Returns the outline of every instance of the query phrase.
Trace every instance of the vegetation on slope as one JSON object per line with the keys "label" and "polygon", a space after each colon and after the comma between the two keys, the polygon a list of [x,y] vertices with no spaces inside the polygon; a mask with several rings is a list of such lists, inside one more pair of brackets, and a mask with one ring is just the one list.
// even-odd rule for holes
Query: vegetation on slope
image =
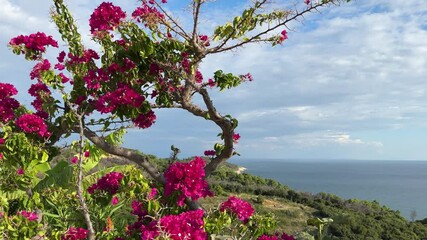
{"label": "vegetation on slope", "polygon": [[[327,225],[323,239],[388,239],[392,240],[399,239],[427,239],[427,219],[411,222],[400,215],[399,211],[393,210],[374,201],[365,201],[354,199],[345,200],[333,194],[323,193],[314,194],[305,192],[298,192],[274,180],[255,176],[247,173],[237,173],[239,166],[230,163],[226,163],[207,179],[216,196],[202,201],[207,210],[212,207],[216,207],[230,195],[235,195],[251,201],[258,213],[272,213],[279,221],[279,230],[294,234],[306,232],[316,236],[317,232],[316,227],[307,225],[307,220],[311,218],[332,218],[333,222]],[[100,162],[97,168],[102,169],[113,164],[131,164],[125,160],[118,158],[106,158]],[[158,166],[161,171],[173,162],[169,159],[160,159],[148,154],[150,161]]]}
{"label": "vegetation on slope", "polygon": [[263,205],[257,204],[256,206],[261,211],[272,211],[279,219],[282,230],[292,233],[307,231],[314,233],[314,230],[303,224],[308,218],[316,217],[323,218],[333,218],[333,223],[329,224],[324,239],[388,239],[392,240],[397,239],[427,239],[427,221],[422,221],[410,222],[400,215],[399,211],[393,210],[374,201],[364,201],[355,199],[345,200],[335,195],[326,193],[313,194],[295,191],[281,184],[276,181],[255,176],[246,173],[238,174],[233,170],[226,167],[222,167],[208,179],[213,189],[219,194],[250,194],[246,196],[256,201],[263,198]]}

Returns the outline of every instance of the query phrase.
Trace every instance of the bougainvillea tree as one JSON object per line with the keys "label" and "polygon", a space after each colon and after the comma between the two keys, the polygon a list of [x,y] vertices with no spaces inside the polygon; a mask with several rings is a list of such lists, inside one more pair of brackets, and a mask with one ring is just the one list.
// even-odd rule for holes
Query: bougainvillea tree
{"label": "bougainvillea tree", "polygon": [[[73,18],[62,0],[53,0],[51,16],[64,43],[57,58],[48,59],[45,54],[49,48],[59,48],[58,40],[38,30],[34,33],[12,37],[8,47],[15,53],[34,63],[29,82],[28,94],[33,99],[29,107],[16,100],[17,90],[12,84],[0,82],[0,123],[2,127],[0,134],[0,231],[4,239],[207,239],[210,234],[220,234],[232,226],[230,233],[236,238],[279,239],[276,235],[266,236],[274,230],[274,221],[268,217],[257,216],[249,202],[232,196],[215,211],[207,213],[197,200],[213,195],[205,179],[222,163],[234,155],[234,146],[241,136],[235,131],[239,122],[230,115],[219,113],[209,92],[216,88],[222,91],[236,87],[243,82],[253,80],[250,73],[233,74],[222,71],[202,74],[199,69],[204,58],[243,47],[251,43],[282,44],[287,40],[288,23],[300,19],[306,14],[342,2],[338,0],[295,1],[290,9],[274,9],[268,0],[256,0],[238,16],[211,32],[200,32],[200,14],[207,0],[190,0],[192,19],[191,25],[181,25],[165,6],[167,0],[144,0],[130,14],[110,2],[101,3],[91,14],[89,24],[92,40],[100,46],[99,51],[85,47]],[[156,109],[177,108],[209,121],[219,129],[218,143],[203,153],[211,159],[207,164],[200,156],[190,161],[173,163],[163,173],[144,155],[120,145],[126,129],[131,127],[143,129],[151,127],[156,121]],[[140,168],[127,165],[93,170],[100,158],[108,154],[125,158]],[[72,142],[74,156],[64,159],[59,148],[64,141]],[[53,158],[64,160],[51,165]],[[140,169],[149,175],[145,178]]]}

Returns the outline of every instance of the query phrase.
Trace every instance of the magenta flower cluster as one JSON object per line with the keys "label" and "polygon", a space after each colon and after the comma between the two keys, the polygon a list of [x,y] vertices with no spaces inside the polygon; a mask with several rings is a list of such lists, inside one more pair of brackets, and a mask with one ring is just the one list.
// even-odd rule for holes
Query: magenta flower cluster
{"label": "magenta flower cluster", "polygon": [[141,239],[145,240],[149,240],[154,239],[159,236],[160,232],[166,233],[170,239],[177,240],[185,240],[189,239],[196,240],[203,240],[207,239],[207,234],[204,230],[204,220],[203,222],[204,211],[199,209],[200,210],[189,211],[182,213],[178,215],[168,215],[164,216],[158,221],[152,221],[147,224],[139,226],[141,237]]}
{"label": "magenta flower cluster", "polygon": [[280,35],[279,37],[279,41],[278,41],[280,45],[284,40],[288,39],[287,32],[286,30],[283,30]]}
{"label": "magenta flower cluster", "polygon": [[147,213],[146,209],[144,207],[143,203],[136,200],[133,200],[131,204],[132,210],[133,208],[132,214],[138,217],[138,220],[141,220]]}
{"label": "magenta flower cluster", "polygon": [[274,235],[267,235],[265,234],[257,238],[257,240],[295,240],[295,238],[291,235],[289,235],[283,232],[282,234],[278,233],[277,233]]}
{"label": "magenta flower cluster", "polygon": [[156,199],[154,198],[157,196],[158,192],[157,188],[152,188],[150,192],[147,197],[149,201],[150,200]]}
{"label": "magenta flower cluster", "polygon": [[160,20],[164,19],[164,15],[156,8],[153,6],[149,6],[144,0],[141,7],[137,7],[132,14],[132,17],[138,22],[145,22],[149,24],[154,23]]}
{"label": "magenta flower cluster", "polygon": [[241,221],[246,222],[247,222],[249,218],[253,215],[254,211],[254,210],[250,203],[243,200],[234,196],[230,196],[228,200],[222,203],[220,207],[220,211],[228,211],[237,216]]}
{"label": "magenta flower cluster", "polygon": [[27,221],[34,221],[38,219],[38,217],[36,213],[37,212],[30,212],[23,210],[25,211],[21,211],[20,214],[21,215],[27,219],[29,220]]}
{"label": "magenta flower cluster", "polygon": [[5,83],[1,83],[0,81],[0,121],[1,123],[5,123],[13,119],[14,119],[15,115],[14,110],[20,106],[19,102],[15,99],[11,97],[15,95],[18,93],[18,92],[16,88],[11,84]]}
{"label": "magenta flower cluster", "polygon": [[48,71],[50,70],[51,66],[51,65],[48,59],[43,59],[45,60],[39,62],[35,65],[30,73],[30,78],[33,79],[31,80],[36,79],[40,81],[42,80],[41,77],[43,72]]}
{"label": "magenta flower cluster", "polygon": [[190,239],[195,240],[202,240],[207,239],[207,235],[203,228],[204,224],[203,218],[204,214],[204,211],[199,209],[200,210],[189,211],[182,213],[178,215],[169,215],[165,216],[160,219],[160,223],[161,229],[169,234],[171,239],[176,240]]}
{"label": "magenta flower cluster", "polygon": [[67,231],[61,238],[61,240],[82,240],[86,239],[88,234],[88,230],[81,228],[70,227]]}
{"label": "magenta flower cluster", "polygon": [[238,134],[233,134],[232,138],[233,138],[234,143],[236,143],[237,144],[241,137],[240,134],[236,133]]}
{"label": "magenta flower cluster", "polygon": [[205,150],[204,153],[205,156],[215,156],[216,155],[216,151],[214,150]]}
{"label": "magenta flower cluster", "polygon": [[28,92],[31,96],[35,97],[35,100],[30,104],[37,110],[36,115],[44,119],[47,119],[49,115],[48,114],[48,113],[43,110],[43,104],[45,101],[44,99],[51,97],[51,92],[48,88],[46,84],[39,82],[40,83],[32,84]]}
{"label": "magenta flower cluster", "polygon": [[206,35],[201,35],[200,34],[199,39],[203,44],[206,48],[207,47],[210,46],[209,37]]}
{"label": "magenta flower cluster", "polygon": [[202,83],[203,81],[203,76],[202,74],[198,69],[195,74],[195,77],[196,83]]}
{"label": "magenta flower cluster", "polygon": [[178,205],[183,207],[185,198],[191,198],[192,200],[196,200],[203,197],[209,196],[213,196],[213,193],[209,189],[207,182],[204,178],[205,174],[204,168],[206,164],[204,160],[200,157],[195,157],[194,160],[187,163],[177,162],[173,164],[165,171],[164,175],[167,182],[164,188],[165,197],[170,195],[174,192],[177,191],[181,192],[178,198]]}
{"label": "magenta flower cluster", "polygon": [[117,192],[120,184],[121,179],[123,178],[123,174],[119,172],[112,172],[107,174],[102,177],[94,184],[90,186],[87,190],[89,194],[92,194],[96,192],[94,191],[107,192],[113,195]]}
{"label": "magenta flower cluster", "polygon": [[120,107],[127,106],[133,108],[140,108],[142,104],[145,99],[146,98],[128,86],[125,85],[112,92],[108,92],[103,96],[99,97],[98,102],[97,100],[96,106],[97,110],[102,113],[110,113],[116,111]]}
{"label": "magenta flower cluster", "polygon": [[[20,35],[16,37],[11,39],[9,43],[12,47],[17,47],[21,45],[22,45],[27,49],[35,51],[44,52],[45,52],[46,48],[46,46],[52,46],[57,48],[58,47],[58,43],[51,37],[53,36],[48,36],[44,33],[40,32],[36,32],[38,33],[27,35],[29,36]],[[22,50],[22,54],[26,51]]]}
{"label": "magenta flower cluster", "polygon": [[[86,63],[96,60],[97,60],[100,58],[98,53],[95,51],[91,49],[86,49],[83,54],[82,56],[76,56],[71,53],[69,53],[67,54],[68,60],[68,64],[73,65],[77,64]],[[62,60],[63,62],[65,57],[61,52],[57,59],[62,62]]]}
{"label": "magenta flower cluster", "polygon": [[143,128],[143,129],[148,128],[153,124],[154,124],[156,120],[156,116],[152,110],[148,111],[150,112],[139,114],[136,118],[132,120],[136,127]]}
{"label": "magenta flower cluster", "polygon": [[17,119],[15,124],[26,133],[32,134],[30,133],[32,133],[36,134],[41,137],[48,137],[52,134],[48,131],[46,124],[42,118],[34,114],[23,114]]}
{"label": "magenta flower cluster", "polygon": [[253,81],[253,75],[252,77],[251,73],[246,73],[248,74],[241,75],[239,76],[242,82],[248,81],[252,82],[250,81]]}
{"label": "magenta flower cluster", "polygon": [[95,9],[91,16],[89,20],[90,30],[92,34],[96,34],[99,31],[105,31],[112,30],[117,27],[126,16],[125,12],[118,6],[116,6],[109,2],[103,2]]}

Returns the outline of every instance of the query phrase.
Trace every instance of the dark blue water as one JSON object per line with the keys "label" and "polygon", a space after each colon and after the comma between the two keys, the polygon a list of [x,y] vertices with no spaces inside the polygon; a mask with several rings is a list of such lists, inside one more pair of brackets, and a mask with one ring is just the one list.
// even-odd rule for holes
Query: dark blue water
{"label": "dark blue water", "polygon": [[346,199],[353,198],[368,200],[377,200],[380,204],[385,205],[395,210],[399,210],[403,216],[409,219],[411,213],[414,209],[417,214],[417,219],[423,219],[427,217],[427,161],[367,161],[345,160],[271,160],[239,159],[231,162],[247,168],[246,172],[255,175],[276,180],[285,185],[297,190],[315,193],[322,192],[331,193]]}

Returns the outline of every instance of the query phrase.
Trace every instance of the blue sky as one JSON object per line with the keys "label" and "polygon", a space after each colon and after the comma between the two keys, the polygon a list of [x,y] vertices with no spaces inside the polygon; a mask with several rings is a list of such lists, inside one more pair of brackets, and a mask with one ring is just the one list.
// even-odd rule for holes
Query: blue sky
{"label": "blue sky", "polygon": [[[250,72],[256,78],[254,82],[244,84],[238,88],[221,93],[215,90],[211,91],[218,109],[223,113],[237,117],[240,121],[237,131],[243,136],[236,149],[244,158],[381,159],[388,160],[404,159],[427,160],[427,3],[417,0],[356,0],[349,3],[323,10],[319,13],[309,15],[301,22],[290,25],[289,38],[282,46],[273,47],[255,44],[226,54],[209,57],[203,62],[202,71],[206,78],[219,68],[238,74]],[[44,31],[59,39],[54,26],[48,17],[50,2],[46,1],[0,0],[0,71],[1,81],[14,83],[20,91],[19,99],[28,104],[31,100],[25,94],[30,82],[28,74],[32,66],[21,57],[12,55],[7,48],[7,41],[16,35]],[[150,130],[130,130],[124,145],[150,153],[166,157],[172,144],[180,148],[183,156],[200,155],[217,141],[218,129],[207,121],[195,118],[182,110],[163,110],[157,112],[158,120]],[[219,0],[208,4],[202,11],[205,17],[201,19],[202,31],[210,36],[214,26],[225,22],[238,13],[249,2]],[[87,22],[92,10],[102,1],[67,1],[80,27],[86,43],[91,47],[97,47],[91,42]],[[169,0],[167,6],[183,25],[187,25],[189,21],[188,1],[178,0]],[[130,12],[138,5],[138,1],[113,1]],[[275,1],[277,5],[291,6],[295,1]],[[52,51],[49,56],[55,56],[56,52]]]}

